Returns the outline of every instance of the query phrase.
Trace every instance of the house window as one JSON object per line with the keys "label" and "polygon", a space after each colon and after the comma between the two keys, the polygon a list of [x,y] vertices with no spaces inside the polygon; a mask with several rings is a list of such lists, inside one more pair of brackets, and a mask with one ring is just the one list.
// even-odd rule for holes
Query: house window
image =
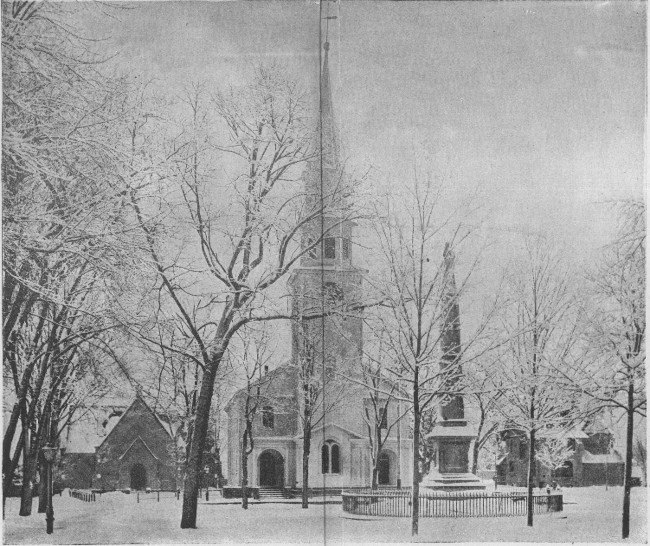
{"label": "house window", "polygon": [[264,427],[272,429],[274,428],[274,412],[272,406],[264,406],[262,413],[262,423]]}
{"label": "house window", "polygon": [[322,474],[340,474],[340,449],[338,444],[331,440],[327,440],[322,447],[321,453],[322,457]]}
{"label": "house window", "polygon": [[342,255],[343,259],[349,259],[350,255],[350,240],[346,238],[342,238]]}
{"label": "house window", "polygon": [[327,259],[332,259],[336,258],[336,239],[333,237],[327,237],[323,239],[324,249],[324,257]]}
{"label": "house window", "polygon": [[511,472],[511,473],[515,472],[515,464],[513,460],[509,461],[509,472]]}
{"label": "house window", "polygon": [[525,442],[521,441],[519,443],[519,458],[521,459],[525,459],[527,454],[527,446]]}

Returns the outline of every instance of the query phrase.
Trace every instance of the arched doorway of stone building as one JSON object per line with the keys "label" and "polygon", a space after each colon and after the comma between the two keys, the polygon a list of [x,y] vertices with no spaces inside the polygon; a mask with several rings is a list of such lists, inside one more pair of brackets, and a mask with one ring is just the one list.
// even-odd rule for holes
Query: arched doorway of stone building
{"label": "arched doorway of stone building", "polygon": [[145,467],[141,463],[136,463],[131,467],[130,476],[130,488],[134,490],[141,490],[146,488],[147,484],[147,475]]}
{"label": "arched doorway of stone building", "polygon": [[394,469],[391,468],[391,462],[392,458],[390,453],[386,451],[382,451],[379,457],[378,466],[378,475],[377,479],[379,485],[391,485],[391,478],[394,474]]}
{"label": "arched doorway of stone building", "polygon": [[284,486],[284,458],[278,451],[270,449],[263,451],[258,460],[259,472],[259,485],[262,487],[271,487],[280,488]]}

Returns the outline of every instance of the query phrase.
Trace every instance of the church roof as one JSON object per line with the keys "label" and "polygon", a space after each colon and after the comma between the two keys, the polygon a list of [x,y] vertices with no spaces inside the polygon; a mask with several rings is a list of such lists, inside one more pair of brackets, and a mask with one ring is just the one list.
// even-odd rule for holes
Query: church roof
{"label": "church roof", "polygon": [[[289,362],[287,362],[265,373],[262,378],[257,380],[252,383],[251,388],[261,383],[269,383],[275,379],[276,377],[286,373],[291,373],[294,369]],[[229,412],[236,399],[243,395],[246,391],[245,386],[234,393],[224,408],[225,412]],[[274,398],[278,397],[274,394]]]}
{"label": "church roof", "polygon": [[138,435],[131,443],[121,456],[119,458],[120,460],[124,458],[127,454],[133,447],[136,443],[136,442],[140,441],[149,452],[152,456],[154,459],[159,460],[159,459],[153,452],[142,438],[142,437]]}
{"label": "church roof", "polygon": [[[312,437],[314,437],[317,431],[320,431],[324,429],[330,428],[334,428],[338,429],[342,431],[348,435],[357,439],[365,438],[358,433],[334,423],[324,423],[326,424],[321,424],[312,430]],[[300,434],[294,437],[297,439],[300,439],[304,437]]]}
{"label": "church roof", "polygon": [[155,420],[170,438],[173,438],[173,435],[169,426],[165,426],[162,421],[159,417],[146,403],[140,396],[136,396],[136,397],[128,408],[124,412],[119,419],[114,425],[108,434],[106,435],[98,446],[101,447],[113,433],[116,429],[120,422],[125,419],[125,416],[131,412],[136,404],[139,403],[141,404],[151,413]]}

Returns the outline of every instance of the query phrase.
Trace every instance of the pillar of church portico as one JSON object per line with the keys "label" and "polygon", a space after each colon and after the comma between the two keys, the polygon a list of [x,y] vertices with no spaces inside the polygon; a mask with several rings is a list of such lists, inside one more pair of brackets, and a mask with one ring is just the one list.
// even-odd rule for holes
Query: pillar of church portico
{"label": "pillar of church portico", "polygon": [[[433,429],[426,437],[433,450],[433,458],[429,474],[422,481],[422,487],[440,490],[463,490],[486,489],[479,478],[469,471],[469,458],[471,442],[476,439],[476,433],[465,417],[463,395],[455,394],[448,400],[440,404],[438,411],[438,420]],[[454,274],[454,255],[448,243],[444,251],[445,293],[444,301],[446,316],[441,334],[442,356],[440,366],[441,372],[450,372],[446,384],[448,392],[454,392],[454,384],[458,382],[462,371],[460,360],[461,348],[459,306]]]}

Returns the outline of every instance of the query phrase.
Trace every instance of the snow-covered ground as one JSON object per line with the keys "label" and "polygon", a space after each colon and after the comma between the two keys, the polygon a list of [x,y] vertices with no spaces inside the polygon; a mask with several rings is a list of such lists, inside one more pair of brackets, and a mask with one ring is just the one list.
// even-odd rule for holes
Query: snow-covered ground
{"label": "snow-covered ground", "polygon": [[[36,544],[181,543],[185,542],[202,543],[280,542],[284,543],[323,542],[323,536],[328,544],[359,542],[410,542],[410,520],[406,518],[382,518],[351,515],[343,512],[340,505],[314,505],[305,511],[297,504],[268,503],[252,505],[247,512],[235,504],[224,504],[217,495],[213,495],[210,503],[200,502],[198,516],[198,529],[184,530],[179,529],[181,502],[166,494],[158,503],[155,494],[143,495],[139,504],[135,495],[113,493],[104,495],[94,503],[87,503],[68,497],[67,492],[61,497],[54,497],[55,513],[54,535],[46,536],[44,515],[35,513],[30,517],[18,517],[18,499],[7,499],[4,527],[4,544]],[[530,542],[620,542],[622,488],[589,487],[564,490],[565,512],[535,516],[534,528],[528,528],[524,517],[500,518],[434,518],[421,520],[419,540],[423,542],[525,541]],[[632,517],[630,542],[638,543],[647,542],[647,491],[643,488],[634,488],[632,494]]]}

